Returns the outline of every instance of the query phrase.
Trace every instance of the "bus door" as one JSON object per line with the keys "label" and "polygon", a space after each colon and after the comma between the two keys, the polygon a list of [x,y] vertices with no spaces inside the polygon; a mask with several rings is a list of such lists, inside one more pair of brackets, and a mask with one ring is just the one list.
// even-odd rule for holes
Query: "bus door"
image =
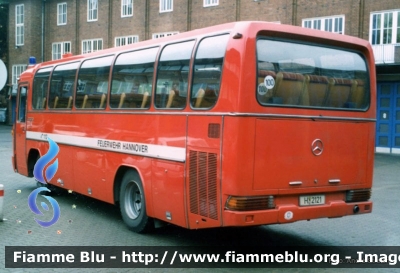
{"label": "bus door", "polygon": [[15,160],[17,172],[21,174],[27,175],[28,173],[26,154],[26,101],[28,86],[25,82],[19,85],[17,95],[16,116],[14,129],[15,128],[14,134],[15,140],[14,146],[15,148],[15,154],[16,158]]}

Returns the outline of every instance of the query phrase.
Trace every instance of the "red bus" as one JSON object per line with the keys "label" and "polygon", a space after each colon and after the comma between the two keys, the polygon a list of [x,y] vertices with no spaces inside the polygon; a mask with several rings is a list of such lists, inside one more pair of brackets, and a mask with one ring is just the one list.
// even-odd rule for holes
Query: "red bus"
{"label": "red bus", "polygon": [[215,227],[263,225],[368,213],[372,211],[371,193],[373,172],[376,104],[375,67],[372,49],[367,41],[352,37],[298,27],[261,22],[236,22],[188,32],[156,40],[149,40],[130,45],[38,64],[27,69],[21,76],[18,83],[17,116],[13,130],[13,166],[16,172],[31,178],[35,163],[48,149],[47,136],[59,144],[58,170],[50,184],[120,206],[125,224],[133,231],[145,232],[156,222],[166,222],[190,229]]}

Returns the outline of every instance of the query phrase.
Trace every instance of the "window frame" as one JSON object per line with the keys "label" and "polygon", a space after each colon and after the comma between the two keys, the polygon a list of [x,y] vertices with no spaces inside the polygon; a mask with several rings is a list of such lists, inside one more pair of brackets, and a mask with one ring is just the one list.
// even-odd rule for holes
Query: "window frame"
{"label": "window frame", "polygon": [[159,5],[159,11],[160,13],[171,12],[173,11],[173,0],[160,0]]}
{"label": "window frame", "polygon": [[133,0],[121,0],[121,18],[130,17],[134,16],[133,15]]}
{"label": "window frame", "polygon": [[[65,2],[61,3],[58,3],[57,6],[57,24],[58,26],[67,25],[67,3]],[[61,12],[60,10],[61,7]]]}
{"label": "window frame", "polygon": [[98,0],[87,0],[87,21],[90,22],[98,21]]}
{"label": "window frame", "polygon": [[27,66],[26,64],[16,64],[12,66],[12,84],[14,85],[18,84],[18,80],[21,74],[26,70]]}
{"label": "window frame", "polygon": [[[115,37],[115,42],[114,47],[118,47],[135,43],[139,42],[139,36],[137,35],[131,35],[127,36],[121,36]],[[131,42],[129,41],[130,39],[132,40]],[[124,41],[123,42],[123,43],[120,42]]]}
{"label": "window frame", "polygon": [[[69,41],[65,41],[67,42],[58,42],[52,43],[52,60],[57,60],[61,59],[64,54],[71,53],[71,42]],[[59,45],[60,51],[59,53],[54,51],[54,47]],[[57,55],[57,57],[54,56]]]}
{"label": "window frame", "polygon": [[[82,40],[82,48],[81,50],[82,54],[87,54],[91,53],[96,52],[103,49],[103,40],[102,38],[99,38],[95,39],[90,39]],[[90,42],[90,50],[84,50],[85,48],[85,43],[89,44]],[[97,47],[94,51],[93,46],[93,42],[95,42],[97,43]],[[99,41],[101,44],[101,48],[99,48]],[[86,47],[87,49],[87,44]]]}
{"label": "window frame", "polygon": [[15,6],[15,45],[18,46],[23,46],[24,44],[24,25],[25,13],[24,4],[20,4]]}
{"label": "window frame", "polygon": [[[315,29],[328,32],[340,34],[345,34],[345,15],[332,15],[334,16],[315,17],[302,19],[302,27],[305,28]],[[337,24],[342,27],[341,28],[341,29],[336,30]],[[329,28],[329,24],[331,26],[332,30],[327,30],[327,25]],[[338,20],[338,22],[335,21]]]}
{"label": "window frame", "polygon": [[[378,45],[391,45],[400,43],[400,9],[395,10],[387,10],[375,12],[370,12],[370,19],[369,24],[370,22],[369,33],[369,41],[373,46]],[[391,16],[391,26],[385,26],[385,22],[386,16]],[[391,34],[388,37],[388,32]]]}
{"label": "window frame", "polygon": [[156,39],[170,36],[174,35],[179,34],[179,31],[172,31],[170,32],[154,33],[152,35],[152,39]]}
{"label": "window frame", "polygon": [[203,7],[209,7],[218,6],[219,4],[219,0],[203,0]]}

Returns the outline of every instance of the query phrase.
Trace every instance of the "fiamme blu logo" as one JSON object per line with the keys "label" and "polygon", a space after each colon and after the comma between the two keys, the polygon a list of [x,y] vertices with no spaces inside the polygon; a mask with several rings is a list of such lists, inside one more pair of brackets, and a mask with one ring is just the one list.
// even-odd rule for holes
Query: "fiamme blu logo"
{"label": "fiamme blu logo", "polygon": [[[58,167],[58,159],[53,160],[57,155],[59,151],[58,145],[52,140],[48,137],[47,139],[49,143],[49,148],[48,152],[39,159],[35,164],[33,173],[36,180],[44,185],[46,185],[54,176],[57,171]],[[43,227],[49,227],[57,222],[60,216],[60,208],[58,202],[54,198],[47,196],[41,195],[48,200],[51,205],[53,209],[53,218],[49,221],[43,221],[39,219],[34,218],[39,225]],[[28,198],[28,205],[32,212],[38,215],[44,215],[38,207],[36,201],[39,193],[43,191],[52,192],[47,187],[43,186],[36,189],[32,191]],[[46,202],[41,202],[41,207],[46,211],[50,211],[49,207]],[[50,164],[49,163],[54,160],[54,162]]]}

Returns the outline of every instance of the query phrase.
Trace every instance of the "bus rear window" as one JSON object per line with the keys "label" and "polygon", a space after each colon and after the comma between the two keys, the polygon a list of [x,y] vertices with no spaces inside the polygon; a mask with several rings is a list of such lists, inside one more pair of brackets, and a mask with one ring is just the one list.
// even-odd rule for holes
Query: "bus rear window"
{"label": "bus rear window", "polygon": [[283,41],[261,39],[257,40],[257,57],[258,61],[257,74],[257,99],[264,106],[292,106],[296,107],[337,109],[366,110],[369,105],[369,98],[370,94],[368,72],[364,58],[355,52],[309,44],[302,44],[289,41]]}

